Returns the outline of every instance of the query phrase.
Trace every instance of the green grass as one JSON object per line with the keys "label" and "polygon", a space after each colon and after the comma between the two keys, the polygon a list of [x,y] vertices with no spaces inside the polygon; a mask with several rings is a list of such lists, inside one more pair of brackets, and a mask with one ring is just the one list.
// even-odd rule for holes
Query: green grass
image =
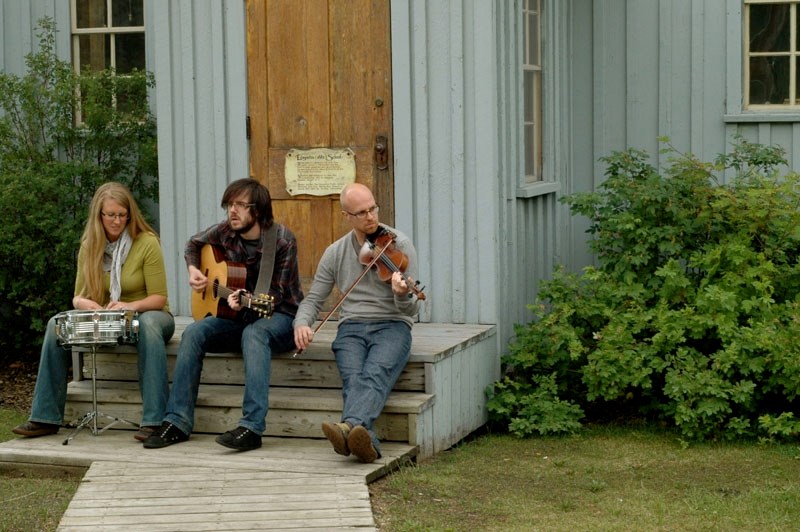
{"label": "green grass", "polygon": [[[0,530],[11,532],[44,531],[54,531],[79,485],[80,478],[70,475],[65,475],[64,471],[42,469],[32,470],[0,469]],[[10,430],[27,419],[26,415],[16,410],[0,409],[0,441],[6,441],[16,437]]]}
{"label": "green grass", "polygon": [[800,448],[796,445],[761,445],[756,443],[683,445],[674,434],[646,429],[595,427],[580,435],[562,438],[540,438],[521,440],[505,435],[483,435],[441,454],[421,465],[410,465],[370,486],[376,519],[382,531],[527,530],[569,531],[584,530],[710,530],[797,530],[800,522]]}
{"label": "green grass", "polygon": [[[746,443],[685,445],[674,433],[647,428],[593,427],[573,437],[520,439],[505,435],[479,435],[423,463],[409,465],[370,485],[374,514],[381,531],[539,530],[554,531],[600,530],[605,531],[674,531],[797,530],[800,522],[800,445]],[[79,484],[77,477],[47,476],[43,470],[26,473],[0,470],[0,531],[54,530]],[[17,411],[0,409],[0,442],[14,437],[9,429],[26,419]]]}

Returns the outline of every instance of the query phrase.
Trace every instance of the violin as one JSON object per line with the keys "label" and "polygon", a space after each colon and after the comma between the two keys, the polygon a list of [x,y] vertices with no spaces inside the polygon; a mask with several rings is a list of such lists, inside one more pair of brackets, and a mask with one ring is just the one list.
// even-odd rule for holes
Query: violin
{"label": "violin", "polygon": [[405,273],[409,263],[408,256],[395,246],[396,235],[390,231],[383,229],[381,234],[371,239],[369,237],[359,253],[359,261],[365,265],[374,264],[379,279],[385,282],[390,282],[393,274],[398,271],[407,285],[420,301],[427,299],[418,281],[412,281]]}

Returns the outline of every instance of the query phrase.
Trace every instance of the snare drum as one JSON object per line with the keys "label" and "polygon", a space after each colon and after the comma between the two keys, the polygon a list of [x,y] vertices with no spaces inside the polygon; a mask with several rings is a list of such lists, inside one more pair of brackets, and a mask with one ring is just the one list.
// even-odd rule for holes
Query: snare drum
{"label": "snare drum", "polygon": [[59,313],[55,317],[55,331],[60,345],[66,346],[87,344],[92,345],[131,344],[136,343],[138,339],[138,320],[134,311],[100,310],[73,310]]}

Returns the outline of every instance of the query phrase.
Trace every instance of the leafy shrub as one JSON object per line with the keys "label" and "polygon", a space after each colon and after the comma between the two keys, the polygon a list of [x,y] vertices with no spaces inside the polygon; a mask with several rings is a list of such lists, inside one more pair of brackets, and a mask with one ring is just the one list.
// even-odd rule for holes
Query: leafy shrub
{"label": "leafy shrub", "polygon": [[[575,194],[562,199],[574,213],[590,218],[591,245],[599,264],[578,275],[557,270],[552,280],[543,284],[530,324],[516,326],[516,337],[503,361],[505,377],[487,390],[490,421],[504,426],[520,436],[574,431],[579,421],[634,416],[677,427],[685,439],[778,438],[796,437],[800,432],[796,411],[800,406],[800,273],[800,177],[793,173],[780,177],[774,169],[785,162],[782,148],[754,145],[738,138],[731,152],[708,164],[668,148],[670,163],[662,176],[647,161],[645,153],[633,149],[604,158],[608,177],[596,192]],[[724,185],[714,177],[726,171],[732,178]]]}
{"label": "leafy shrub", "polygon": [[55,54],[55,25],[51,19],[45,18],[39,21],[39,51],[26,56],[27,74],[22,77],[0,72],[0,213],[3,229],[0,233],[0,344],[1,353],[39,343],[44,326],[51,315],[69,308],[73,292],[79,241],[92,195],[99,184],[111,180],[124,182],[142,202],[157,201],[157,166],[155,124],[148,107],[147,92],[153,85],[153,75],[143,72],[118,75],[110,70],[76,74],[68,62],[58,60]]}

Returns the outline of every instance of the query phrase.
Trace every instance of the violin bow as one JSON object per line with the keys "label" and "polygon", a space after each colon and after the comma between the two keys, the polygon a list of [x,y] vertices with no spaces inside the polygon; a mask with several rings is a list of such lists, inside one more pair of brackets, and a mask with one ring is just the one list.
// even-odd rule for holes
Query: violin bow
{"label": "violin bow", "polygon": [[[338,309],[351,292],[383,255],[386,250],[392,242],[391,239],[387,244],[380,249],[380,250],[366,266],[360,275],[342,295],[339,300],[329,312],[325,319],[314,329],[314,336],[326,324],[331,317]],[[304,351],[304,349],[299,349],[292,355],[292,359],[296,357]]]}

